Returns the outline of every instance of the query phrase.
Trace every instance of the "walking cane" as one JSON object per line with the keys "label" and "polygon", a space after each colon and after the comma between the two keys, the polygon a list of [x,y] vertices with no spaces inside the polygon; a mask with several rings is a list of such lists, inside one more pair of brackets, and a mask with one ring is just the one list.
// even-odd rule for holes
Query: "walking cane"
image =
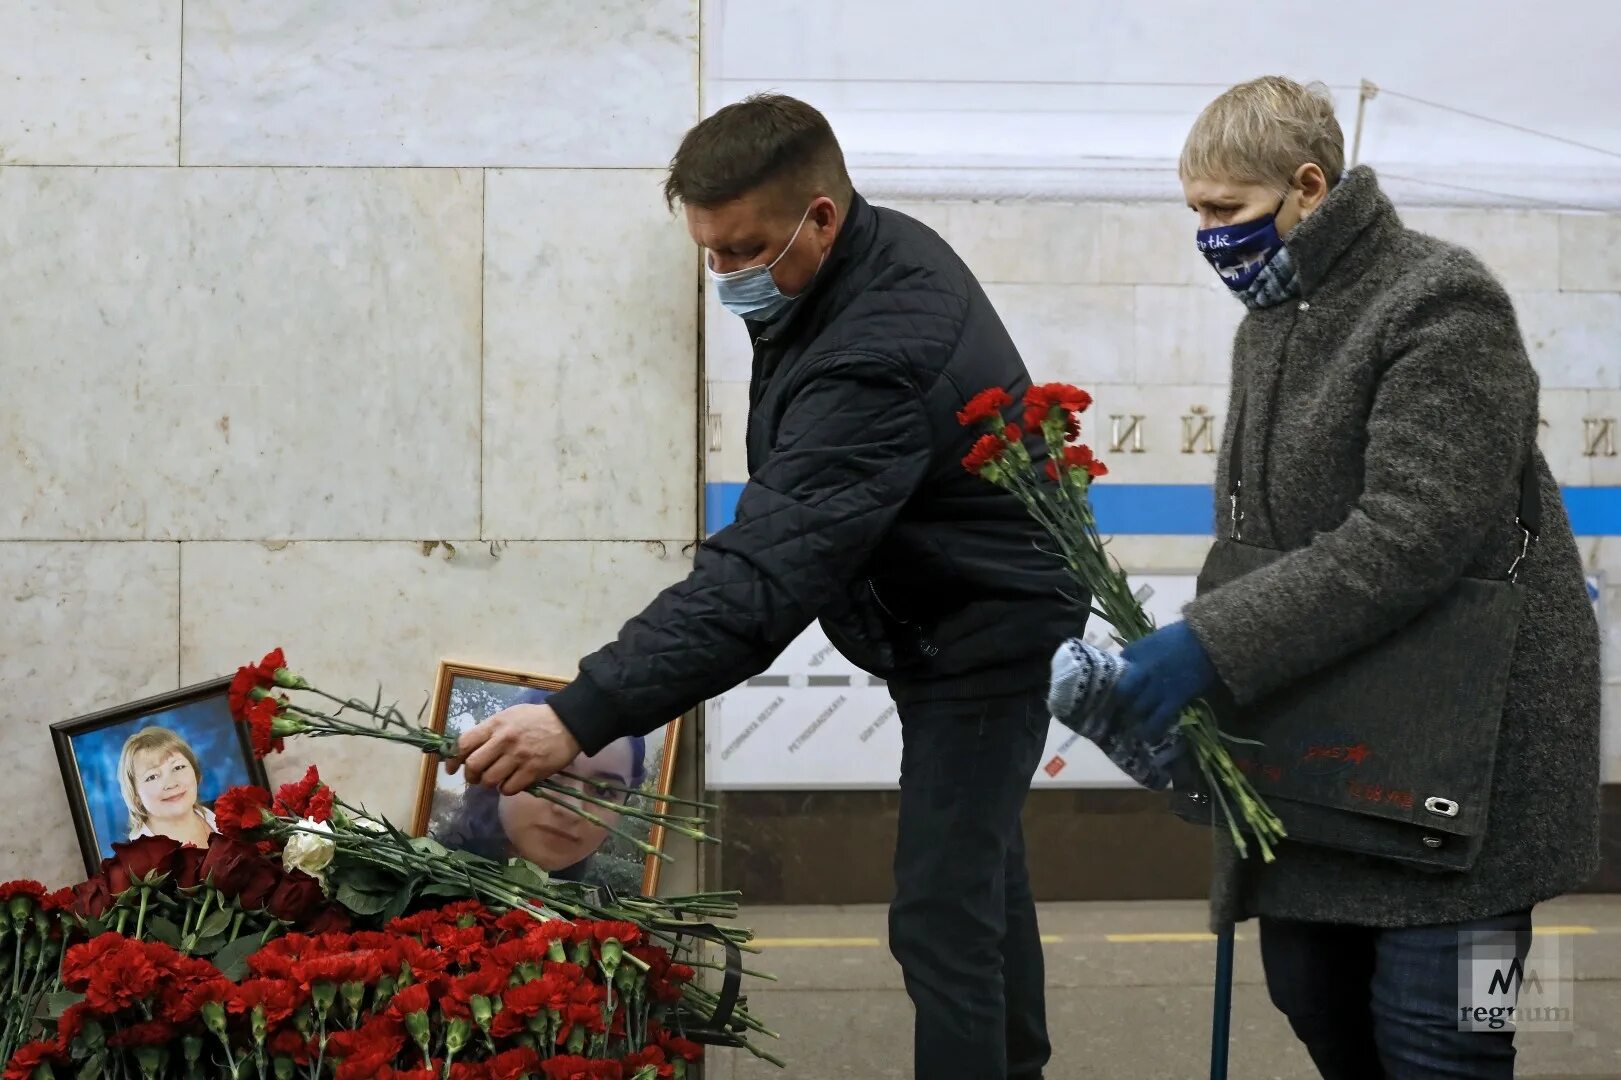
{"label": "walking cane", "polygon": [[1229,921],[1218,932],[1212,1025],[1210,1080],[1226,1080],[1227,1076],[1232,979],[1233,974],[1234,925]]}

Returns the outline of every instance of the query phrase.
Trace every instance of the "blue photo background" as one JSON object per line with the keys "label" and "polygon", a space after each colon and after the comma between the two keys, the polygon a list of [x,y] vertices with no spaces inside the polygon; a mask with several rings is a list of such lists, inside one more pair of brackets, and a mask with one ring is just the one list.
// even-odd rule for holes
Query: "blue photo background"
{"label": "blue photo background", "polygon": [[236,727],[230,715],[226,696],[223,690],[218,696],[173,709],[155,712],[71,738],[98,851],[104,859],[112,854],[111,843],[128,840],[128,812],[120,787],[118,770],[122,747],[129,736],[146,727],[162,727],[174,731],[189,743],[201,766],[199,800],[208,806],[228,788],[253,782]]}

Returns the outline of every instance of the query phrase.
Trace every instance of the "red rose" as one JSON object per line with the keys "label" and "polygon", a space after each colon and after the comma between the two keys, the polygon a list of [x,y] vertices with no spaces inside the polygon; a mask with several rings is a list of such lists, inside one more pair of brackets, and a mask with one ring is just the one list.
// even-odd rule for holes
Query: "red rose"
{"label": "red rose", "polygon": [[[200,876],[218,890],[228,896],[236,896],[253,879],[256,869],[268,865],[267,861],[254,844],[225,835],[213,836],[204,860],[199,869]],[[234,789],[241,791],[253,789]]]}
{"label": "red rose", "polygon": [[1007,449],[1007,444],[997,435],[988,434],[980,437],[974,445],[969,454],[965,456],[962,463],[965,469],[972,474],[979,475],[988,465],[1001,459]]}
{"label": "red rose", "polygon": [[242,718],[249,728],[253,752],[258,759],[283,751],[285,747],[284,740],[273,735],[273,723],[282,706],[274,697],[268,697],[249,703]]}
{"label": "red rose", "polygon": [[320,881],[301,871],[295,870],[288,873],[279,881],[265,905],[266,912],[274,918],[287,923],[298,923],[310,916],[326,901]]}
{"label": "red rose", "polygon": [[110,909],[115,901],[108,882],[99,874],[73,887],[73,904],[72,909],[76,915],[86,919],[98,919]]}
{"label": "red rose", "polygon": [[179,1032],[173,1024],[160,1020],[136,1023],[126,1026],[108,1038],[108,1046],[123,1048],[165,1045],[174,1040]]}
{"label": "red rose", "polygon": [[116,842],[112,844],[114,854],[113,859],[125,869],[131,878],[137,881],[148,881],[161,874],[170,874],[174,870],[181,847],[179,842],[168,836],[141,836],[128,842]]}
{"label": "red rose", "polygon": [[214,811],[218,832],[227,837],[241,837],[244,832],[252,831],[263,825],[271,802],[268,791],[254,786],[239,786],[226,791],[215,803]]}
{"label": "red rose", "polygon": [[28,1080],[40,1065],[50,1063],[63,1063],[63,1058],[54,1042],[40,1040],[23,1044],[14,1052],[3,1073],[4,1080]]}
{"label": "red rose", "polygon": [[203,883],[201,869],[208,852],[207,847],[199,847],[187,844],[177,855],[172,879],[176,888],[184,890],[192,889]]}
{"label": "red rose", "polygon": [[982,391],[969,400],[962,411],[957,413],[957,419],[962,426],[970,426],[977,423],[988,421],[1013,404],[1013,398],[1000,388],[991,388]]}
{"label": "red rose", "polygon": [[233,679],[228,692],[229,705],[233,716],[240,720],[244,719],[246,707],[252,702],[252,691],[256,689],[268,689],[274,685],[276,672],[287,667],[282,648],[277,648],[266,655],[258,664],[240,668]]}
{"label": "red rose", "polygon": [[122,896],[134,887],[134,882],[126,867],[114,858],[109,857],[101,862],[99,869],[99,877],[106,882],[109,891],[115,899]]}
{"label": "red rose", "polygon": [[353,923],[348,913],[340,907],[334,906],[328,906],[316,914],[307,927],[308,931],[313,934],[324,934],[345,931]]}
{"label": "red rose", "polygon": [[259,862],[249,867],[249,877],[236,897],[240,906],[245,910],[253,911],[262,910],[285,875],[278,866],[261,857]]}
{"label": "red rose", "polygon": [[311,764],[302,779],[294,783],[286,784],[279,788],[275,796],[274,809],[279,816],[301,818],[308,816],[306,812],[311,798],[321,785],[317,767]]}

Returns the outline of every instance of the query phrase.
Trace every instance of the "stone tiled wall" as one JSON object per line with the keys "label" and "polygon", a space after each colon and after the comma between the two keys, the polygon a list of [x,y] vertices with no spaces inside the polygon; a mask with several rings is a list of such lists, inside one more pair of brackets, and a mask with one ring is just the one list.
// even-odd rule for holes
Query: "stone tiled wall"
{"label": "stone tiled wall", "polygon": [[[261,3],[246,0],[56,1],[6,5],[0,44],[0,518],[0,802],[13,822],[0,846],[0,873],[73,879],[79,860],[46,728],[53,722],[215,676],[277,644],[323,684],[367,695],[380,683],[412,712],[431,690],[438,660],[449,657],[571,676],[574,662],[685,570],[697,520],[698,265],[691,244],[660,198],[661,168],[698,111],[698,0],[435,4],[421,0]],[[365,745],[294,743],[273,779],[316,761],[344,793],[404,823],[415,795],[419,759]]]}

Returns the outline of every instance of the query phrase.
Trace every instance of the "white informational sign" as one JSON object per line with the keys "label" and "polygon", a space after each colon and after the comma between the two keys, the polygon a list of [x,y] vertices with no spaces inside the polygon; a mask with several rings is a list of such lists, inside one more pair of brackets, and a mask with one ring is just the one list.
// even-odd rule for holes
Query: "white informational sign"
{"label": "white informational sign", "polygon": [[[897,788],[901,754],[901,726],[885,685],[849,663],[828,642],[818,626],[811,627],[765,673],[710,702],[705,713],[707,783],[714,789],[782,789]],[[1054,722],[1034,781],[1037,787],[1131,787],[1136,786],[1087,740]],[[1145,574],[1131,576],[1139,598],[1160,626],[1176,620],[1194,594],[1194,574]],[[1110,626],[1094,616],[1088,626],[1086,638],[1102,648],[1110,643]]]}

